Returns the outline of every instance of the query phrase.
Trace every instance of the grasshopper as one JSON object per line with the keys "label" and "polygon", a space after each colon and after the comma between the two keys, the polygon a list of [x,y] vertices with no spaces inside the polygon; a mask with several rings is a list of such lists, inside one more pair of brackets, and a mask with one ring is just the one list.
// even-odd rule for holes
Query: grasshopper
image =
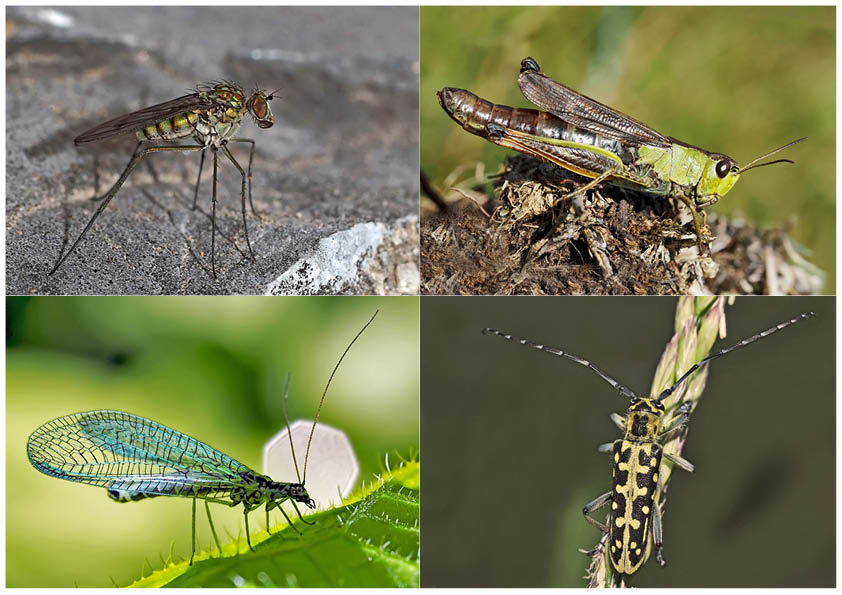
{"label": "grasshopper", "polygon": [[448,115],[466,130],[493,143],[546,161],[591,179],[572,194],[582,194],[604,183],[680,200],[691,212],[700,254],[706,253],[703,245],[705,218],[702,209],[715,203],[733,187],[743,172],[762,166],[793,161],[784,159],[757,163],[807,138],[795,140],[756,159],[741,167],[730,156],[705,150],[664,135],[620,112],[581,94],[545,75],[532,57],[522,60],[518,84],[525,97],[545,111],[516,108],[492,103],[464,89],[446,87],[437,93],[439,103]]}

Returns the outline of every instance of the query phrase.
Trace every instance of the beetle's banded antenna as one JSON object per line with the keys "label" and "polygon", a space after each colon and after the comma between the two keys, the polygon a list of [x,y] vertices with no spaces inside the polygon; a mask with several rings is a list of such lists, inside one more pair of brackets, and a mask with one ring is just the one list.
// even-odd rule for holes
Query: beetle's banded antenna
{"label": "beetle's banded antenna", "polygon": [[788,320],[743,340],[730,347],[721,350],[705,358],[694,365],[685,373],[670,387],[663,390],[661,394],[657,397],[657,401],[662,401],[676,390],[693,373],[706,363],[712,360],[748,345],[807,318],[816,317],[815,313],[811,311],[799,315],[798,317]]}
{"label": "beetle's banded antenna", "polygon": [[589,368],[595,372],[619,392],[629,399],[634,399],[638,397],[633,391],[611,377],[591,362],[582,358],[559,349],[541,344],[538,344],[522,338],[501,332],[492,328],[483,328],[482,334],[494,334],[510,341],[539,350],[563,357]]}
{"label": "beetle's banded antenna", "polygon": [[379,312],[377,309],[374,314],[369,320],[355,336],[343,352],[330,375],[324,390],[315,415],[308,440],[305,456],[301,482],[303,486],[306,479],[306,473],[310,447],[315,429],[328,389],[333,378],[344,358],[356,341],[373,321]]}

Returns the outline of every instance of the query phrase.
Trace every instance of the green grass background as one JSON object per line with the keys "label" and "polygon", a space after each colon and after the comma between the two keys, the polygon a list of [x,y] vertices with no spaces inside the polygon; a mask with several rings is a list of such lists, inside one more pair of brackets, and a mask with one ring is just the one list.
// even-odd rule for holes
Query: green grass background
{"label": "green grass background", "polygon": [[835,7],[421,7],[421,167],[438,186],[458,166],[482,161],[492,173],[510,153],[462,130],[446,116],[436,101],[435,92],[445,86],[465,88],[489,100],[517,107],[533,107],[521,94],[516,82],[521,59],[532,55],[550,77],[644,122],[660,132],[708,150],[725,153],[743,164],[792,140],[807,136],[809,140],[776,156],[796,160],[795,165],[777,165],[748,172],[714,209],[723,214],[738,215],[763,226],[791,225],[794,238],[814,252],[811,260],[827,272],[826,293],[835,293],[835,87]]}
{"label": "green grass background", "polygon": [[[101,489],[52,478],[35,471],[26,458],[26,438],[36,427],[60,415],[100,408],[120,409],[145,416],[188,434],[260,471],[262,444],[283,427],[281,397],[286,373],[291,371],[290,418],[312,418],[326,380],[345,347],[378,307],[380,314],[352,348],[333,380],[320,420],[348,433],[367,481],[382,468],[385,455],[407,457],[418,449],[418,298],[266,298],[256,297],[106,298],[7,298],[6,487],[6,578],[8,587],[102,586],[123,585],[140,576],[146,560],[157,569],[173,545],[176,556],[190,557],[190,499],[164,498],[125,504],[112,502]],[[220,539],[243,534],[242,510],[211,505]],[[201,507],[197,519],[199,543],[206,545],[212,540]],[[264,527],[263,513],[250,515],[253,533]]]}

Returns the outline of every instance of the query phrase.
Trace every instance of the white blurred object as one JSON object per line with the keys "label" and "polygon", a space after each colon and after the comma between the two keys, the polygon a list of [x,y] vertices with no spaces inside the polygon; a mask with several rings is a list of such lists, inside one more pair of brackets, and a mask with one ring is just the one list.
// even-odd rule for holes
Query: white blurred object
{"label": "white blurred object", "polygon": [[[359,465],[349,439],[344,432],[319,422],[315,428],[309,454],[305,487],[310,497],[314,499],[317,505],[317,510],[323,510],[341,504],[342,499],[351,493],[359,474]],[[286,427],[266,442],[263,451],[263,473],[278,482],[298,482],[290,448],[290,444]],[[290,424],[295,454],[300,474],[304,472],[304,459],[307,448],[307,442],[313,421],[298,420]],[[294,510],[289,503],[284,503],[284,508],[295,523],[296,517]],[[298,509],[303,513],[308,509],[300,504]]]}

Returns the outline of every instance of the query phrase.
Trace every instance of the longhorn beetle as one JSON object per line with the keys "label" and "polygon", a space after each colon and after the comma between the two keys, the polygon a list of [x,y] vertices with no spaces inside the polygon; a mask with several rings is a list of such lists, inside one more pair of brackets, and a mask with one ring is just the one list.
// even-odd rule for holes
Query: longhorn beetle
{"label": "longhorn beetle", "polygon": [[[694,466],[687,460],[675,454],[664,452],[665,438],[684,427],[688,421],[693,402],[686,402],[676,409],[674,418],[665,428],[661,427],[666,410],[663,402],[695,372],[706,363],[741,348],[804,319],[815,316],[814,312],[806,312],[706,357],[691,367],[671,386],[663,390],[657,397],[640,396],[604,372],[590,361],[559,349],[536,343],[490,328],[483,329],[483,334],[493,334],[526,346],[569,359],[592,370],[630,401],[627,416],[611,416],[613,420],[624,433],[624,438],[599,446],[599,452],[613,452],[613,489],[599,496],[583,508],[583,517],[607,536],[609,557],[617,573],[630,575],[639,570],[648,557],[654,544],[656,559],[660,566],[666,565],[662,552],[663,534],[661,511],[654,499],[658,489],[663,487],[659,482],[661,463],[663,456],[683,470],[694,472]],[[605,506],[611,502],[610,520],[607,525],[588,515]]]}

